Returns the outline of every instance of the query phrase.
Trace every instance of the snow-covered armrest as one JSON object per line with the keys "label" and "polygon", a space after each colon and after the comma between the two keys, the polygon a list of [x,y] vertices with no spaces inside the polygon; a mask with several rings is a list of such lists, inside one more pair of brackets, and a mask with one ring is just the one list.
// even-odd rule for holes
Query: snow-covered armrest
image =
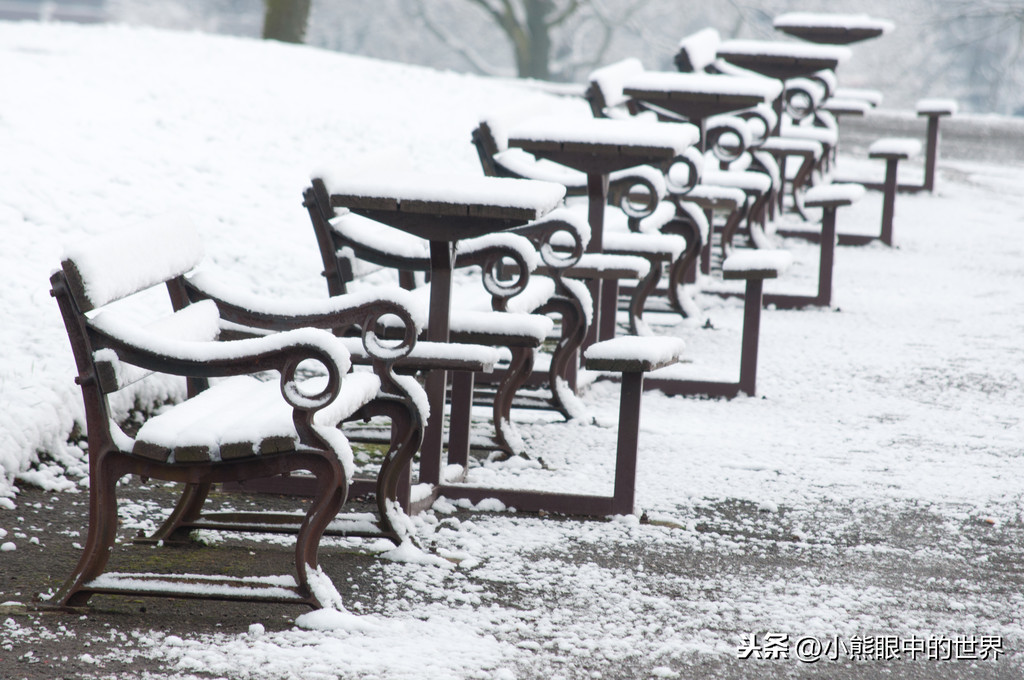
{"label": "snow-covered armrest", "polygon": [[590,370],[599,370],[621,372],[646,372],[677,363],[685,347],[684,341],[680,338],[669,337],[633,336],[624,336],[595,343],[588,347],[584,352],[585,367]]}
{"label": "snow-covered armrest", "polygon": [[833,95],[833,99],[852,100],[865,102],[871,108],[875,108],[881,105],[883,99],[883,95],[879,90],[864,88],[850,88],[842,87],[836,89]]}
{"label": "snow-covered armrest", "polygon": [[[388,289],[380,288],[323,299],[291,298],[272,299],[228,286],[208,272],[198,271],[184,282],[191,301],[211,300],[217,305],[221,318],[226,322],[244,327],[269,331],[281,331],[309,327],[336,330],[342,330],[355,326],[362,329],[364,350],[371,356],[385,360],[391,360],[408,354],[426,323],[426,312],[411,293],[397,288]],[[388,331],[389,342],[383,344],[377,336],[385,320]]]}
{"label": "snow-covered armrest", "polygon": [[792,255],[786,251],[776,250],[746,250],[732,253],[722,264],[723,279],[739,280],[777,278],[792,262]]}
{"label": "snow-covered armrest", "polygon": [[630,255],[595,253],[586,253],[579,262],[566,270],[563,275],[571,278],[590,279],[637,279],[645,277],[650,271],[650,261],[640,256]]}
{"label": "snow-covered armrest", "polygon": [[908,138],[882,138],[872,143],[869,147],[868,152],[870,158],[905,160],[920,153],[921,149],[921,144],[919,140]]}
{"label": "snow-covered armrest", "polygon": [[829,99],[824,103],[822,108],[836,116],[864,116],[873,107],[870,103],[864,100],[849,98],[838,98],[834,97]]}
{"label": "snow-covered armrest", "polygon": [[551,269],[558,270],[575,264],[590,242],[591,232],[590,226],[585,217],[577,212],[566,208],[557,208],[542,218],[509,231],[530,239],[539,254],[543,265]]}
{"label": "snow-covered armrest", "polygon": [[807,190],[804,196],[804,202],[806,207],[814,207],[831,208],[851,205],[864,196],[866,190],[862,185],[854,183],[837,183],[833,184],[815,186]]}
{"label": "snow-covered armrest", "polygon": [[[339,394],[342,377],[351,367],[349,353],[339,339],[323,329],[303,328],[261,337],[230,341],[195,342],[169,338],[118,318],[109,313],[101,313],[89,321],[90,328],[104,338],[106,347],[116,353],[119,360],[146,369],[174,375],[209,378],[251,374],[258,371],[276,370],[281,372],[281,390],[287,402],[297,410],[315,411],[329,403]],[[327,370],[328,380],[322,391],[316,394],[304,394],[296,382],[296,368],[304,360],[316,360]]]}
{"label": "snow-covered armrest", "polygon": [[918,100],[915,107],[916,111],[919,116],[944,116],[955,115],[958,111],[958,103],[952,99],[947,99],[930,98]]}

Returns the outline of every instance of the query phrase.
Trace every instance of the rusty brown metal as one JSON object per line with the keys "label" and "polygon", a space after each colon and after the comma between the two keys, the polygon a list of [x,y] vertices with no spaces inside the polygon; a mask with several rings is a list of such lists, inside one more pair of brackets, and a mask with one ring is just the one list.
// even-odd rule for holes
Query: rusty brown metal
{"label": "rusty brown metal", "polygon": [[[48,605],[63,608],[83,607],[95,593],[289,602],[318,607],[332,604],[321,600],[307,575],[316,570],[319,540],[345,503],[349,485],[338,454],[311,425],[313,412],[328,402],[299,403],[288,396],[299,363],[313,358],[328,369],[326,395],[337,395],[343,388],[339,368],[322,349],[300,343],[262,352],[250,352],[219,360],[178,359],[134,344],[92,324],[77,301],[83,297],[66,273],[77,269],[72,261],[51,276],[51,292],[61,311],[78,370],[77,381],[82,389],[88,437],[90,486],[88,532],[80,562]],[[190,387],[202,388],[208,378],[276,370],[281,375],[283,399],[292,406],[298,441],[290,444],[275,443],[272,453],[261,440],[233,448],[238,458],[185,460],[184,455],[172,463],[120,448],[112,432],[107,394],[122,387],[116,380],[104,380],[96,350],[113,350],[121,361],[150,371],[183,375],[197,380]],[[117,532],[117,481],[130,474],[184,484],[182,495],[169,517],[147,542],[182,542],[196,527],[241,531],[275,531],[295,534],[295,587],[258,587],[240,579],[217,578],[218,591],[206,591],[187,577],[114,574],[105,571]],[[399,540],[387,500],[408,500],[408,465],[423,435],[417,411],[407,394],[396,392],[389,358],[376,367],[390,393],[382,393],[352,417],[385,414],[393,421],[392,444],[375,483],[380,513],[377,535]],[[313,497],[301,522],[289,513],[239,513],[217,516],[201,512],[211,485],[275,478],[302,471],[310,474],[307,489]],[[217,300],[221,318],[272,331],[316,325],[323,328],[360,324],[370,327],[381,315],[395,315],[411,326],[409,314],[389,301],[353,305],[350,318],[341,313],[328,317],[263,315]],[[174,310],[208,297],[179,275],[166,282]]]}

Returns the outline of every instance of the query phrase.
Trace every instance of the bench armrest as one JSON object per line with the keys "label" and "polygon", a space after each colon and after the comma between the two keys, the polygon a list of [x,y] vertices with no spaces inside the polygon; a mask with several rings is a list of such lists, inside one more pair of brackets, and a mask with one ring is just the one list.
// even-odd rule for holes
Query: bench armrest
{"label": "bench armrest", "polygon": [[778,250],[745,250],[740,252],[734,252],[723,262],[722,269],[724,279],[739,280],[777,278],[792,263],[792,257],[789,252]]}
{"label": "bench armrest", "polygon": [[920,153],[921,149],[921,144],[919,140],[908,138],[883,138],[877,140],[870,145],[868,151],[869,158],[905,160]]}
{"label": "bench armrest", "polygon": [[854,183],[837,183],[833,184],[816,186],[807,190],[804,197],[804,203],[806,207],[814,207],[831,208],[851,205],[864,196],[865,192],[863,185]]}
{"label": "bench armrest", "polygon": [[576,264],[590,242],[591,234],[590,226],[586,219],[570,209],[558,208],[542,218],[523,226],[509,231],[530,239],[539,254],[544,265],[550,269],[561,270]]}
{"label": "bench armrest", "polygon": [[684,342],[681,338],[665,337],[647,337],[629,336],[616,338],[595,343],[586,349],[584,354],[585,366],[588,370],[603,370],[619,372],[646,372],[677,363],[685,348]]}
{"label": "bench armrest", "polygon": [[[367,291],[322,299],[285,299],[271,300],[224,285],[208,273],[198,272],[185,280],[188,296],[193,301],[209,299],[216,303],[223,321],[251,328],[277,332],[309,327],[341,331],[355,326],[362,330],[364,348],[370,356],[383,360],[392,360],[410,353],[427,319],[411,293],[400,289]],[[397,342],[382,343],[377,335],[383,317],[388,317],[388,338],[401,337]]]}
{"label": "bench armrest", "polygon": [[[283,398],[294,410],[297,423],[311,425],[314,413],[334,401],[341,392],[342,377],[351,368],[350,355],[340,340],[324,330],[312,328],[299,329],[267,336],[228,341],[195,342],[170,339],[117,319],[112,314],[100,314],[88,322],[97,349],[115,352],[119,361],[164,374],[203,378],[245,375],[271,370],[279,371]],[[327,370],[327,380],[322,390],[315,394],[304,393],[295,377],[300,363],[311,360],[318,362]]]}

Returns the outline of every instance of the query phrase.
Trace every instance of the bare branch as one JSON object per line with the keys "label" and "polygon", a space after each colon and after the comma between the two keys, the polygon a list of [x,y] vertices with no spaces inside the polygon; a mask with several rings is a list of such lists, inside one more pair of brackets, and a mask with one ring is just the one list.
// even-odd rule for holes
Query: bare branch
{"label": "bare branch", "polygon": [[571,0],[561,12],[545,23],[549,28],[553,28],[562,24],[577,12],[581,6],[580,0]]}
{"label": "bare branch", "polygon": [[[485,75],[509,75],[505,71],[494,66],[456,36],[447,30],[431,16],[427,8],[428,2],[420,2],[415,5],[415,15],[429,32],[464,59],[469,66],[479,73]],[[482,0],[471,0],[478,4],[484,4]]]}

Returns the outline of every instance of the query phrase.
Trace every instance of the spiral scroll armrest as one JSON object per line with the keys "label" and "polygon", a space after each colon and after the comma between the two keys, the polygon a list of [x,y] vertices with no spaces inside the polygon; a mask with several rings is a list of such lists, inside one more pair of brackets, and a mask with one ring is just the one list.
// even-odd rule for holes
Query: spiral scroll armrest
{"label": "spiral scroll armrest", "polygon": [[633,221],[639,221],[653,214],[662,198],[666,196],[667,188],[662,170],[647,166],[638,166],[610,174],[609,181],[609,203],[617,206]]}
{"label": "spiral scroll armrest", "polygon": [[527,286],[531,272],[535,270],[539,262],[538,254],[529,240],[519,235],[508,233],[497,233],[470,239],[459,241],[456,247],[456,256],[457,266],[478,265],[482,268],[482,283],[487,291],[492,297],[492,306],[496,309],[504,309],[508,299],[522,292]]}
{"label": "spiral scroll armrest", "polygon": [[576,264],[589,244],[591,233],[589,225],[580,214],[564,208],[559,208],[540,219],[511,231],[530,239],[540,256],[542,263],[554,273]]}
{"label": "spiral scroll armrest", "polygon": [[[324,299],[288,298],[270,299],[227,285],[217,277],[201,270],[182,282],[188,299],[192,303],[208,299],[217,305],[221,319],[242,326],[265,331],[283,331],[307,327],[327,329],[339,332],[356,326],[363,330],[378,327],[377,321],[386,316],[397,317],[398,323],[388,318],[386,328],[406,328],[399,333],[389,332],[388,336],[405,335],[409,332],[418,333],[427,321],[412,293],[399,289],[378,289],[346,294]],[[407,354],[403,340],[402,352],[399,356]]]}
{"label": "spiral scroll armrest", "polygon": [[[118,360],[151,371],[194,378],[206,378],[245,375],[271,370],[280,371],[282,396],[293,409],[293,419],[301,441],[307,445],[329,449],[329,445],[312,428],[314,414],[335,400],[341,392],[342,377],[351,367],[349,354],[339,339],[321,329],[302,328],[262,337],[238,340],[198,342],[172,339],[105,314],[100,314],[89,322],[89,332],[94,348],[113,350]],[[307,393],[296,379],[297,368],[306,361],[314,361],[322,365],[327,374],[326,385],[316,393]]]}
{"label": "spiral scroll armrest", "polygon": [[402,305],[383,301],[363,307],[363,317],[360,323],[363,345],[370,357],[389,366],[395,361],[410,354],[414,348],[420,328],[409,309]]}
{"label": "spiral scroll armrest", "polygon": [[750,148],[752,140],[748,124],[742,118],[731,116],[715,116],[708,119],[706,135],[706,146],[717,159],[725,163],[731,163],[739,158]]}
{"label": "spiral scroll armrest", "polygon": [[828,90],[827,86],[821,79],[803,78],[796,78],[786,81],[785,100],[785,111],[793,120],[798,122],[814,114],[826,98]]}
{"label": "spiral scroll armrest", "polygon": [[686,195],[700,182],[704,166],[704,157],[696,147],[690,147],[681,154],[676,156],[668,163],[664,173],[667,191],[674,196]]}

